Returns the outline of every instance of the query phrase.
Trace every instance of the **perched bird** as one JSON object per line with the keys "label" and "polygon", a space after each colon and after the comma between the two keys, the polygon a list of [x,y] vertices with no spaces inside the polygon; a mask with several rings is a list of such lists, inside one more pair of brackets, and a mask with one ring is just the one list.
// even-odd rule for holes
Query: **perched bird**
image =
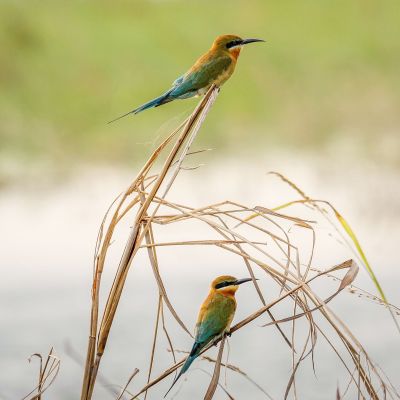
{"label": "perched bird", "polygon": [[186,73],[174,81],[171,89],[160,96],[121,116],[111,121],[113,122],[130,114],[136,114],[147,109],[159,106],[177,99],[184,99],[204,94],[214,83],[218,87],[222,86],[230,77],[234,71],[239,54],[242,47],[247,44],[255,42],[264,42],[264,40],[258,39],[243,39],[235,35],[221,35],[216,38],[211,48],[202,56],[194,64]]}
{"label": "perched bird", "polygon": [[240,284],[253,280],[252,278],[238,279],[232,276],[225,276],[218,277],[212,281],[209,293],[202,305],[200,309],[196,325],[195,342],[189,355],[176,378],[174,380],[170,388],[164,397],[167,395],[177,381],[188,369],[192,363],[198,356],[202,349],[213,340],[221,337],[225,334],[229,334],[230,326],[233,319],[236,308],[235,292],[238,290]]}

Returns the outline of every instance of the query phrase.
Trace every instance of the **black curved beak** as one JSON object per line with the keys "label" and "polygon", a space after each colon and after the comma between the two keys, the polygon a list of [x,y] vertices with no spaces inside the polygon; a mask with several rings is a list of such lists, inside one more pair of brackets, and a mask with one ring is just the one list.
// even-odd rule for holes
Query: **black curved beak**
{"label": "black curved beak", "polygon": [[[243,278],[245,279],[241,279],[235,280],[237,281],[233,284],[235,285],[239,285],[246,282],[252,281],[252,278]],[[257,278],[256,280],[258,280]]]}
{"label": "black curved beak", "polygon": [[265,42],[265,40],[252,38],[248,38],[250,39],[243,39],[241,43],[241,45],[245,45],[250,43],[261,42]]}

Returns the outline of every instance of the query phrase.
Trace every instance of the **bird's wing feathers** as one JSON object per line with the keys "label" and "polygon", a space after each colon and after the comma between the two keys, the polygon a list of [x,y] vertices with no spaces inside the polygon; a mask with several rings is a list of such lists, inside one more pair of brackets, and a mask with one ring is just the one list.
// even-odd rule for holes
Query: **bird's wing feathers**
{"label": "bird's wing feathers", "polygon": [[203,64],[197,66],[197,64],[190,70],[189,74],[185,77],[185,81],[187,80],[191,81],[196,88],[201,88],[206,86],[210,84],[220,76],[232,63],[232,59],[228,56],[220,56],[222,57],[213,58]]}
{"label": "bird's wing feathers", "polygon": [[185,74],[182,75],[175,80],[172,84],[172,87],[175,87],[182,83]]}
{"label": "bird's wing feathers", "polygon": [[210,342],[214,338],[224,332],[230,323],[234,314],[236,306],[235,300],[224,296],[215,296],[211,301],[207,302],[200,312],[199,319],[196,326],[196,334],[195,341],[204,345]]}
{"label": "bird's wing feathers", "polygon": [[174,97],[179,97],[187,95],[190,93],[197,94],[198,90],[209,87],[231,64],[232,62],[231,58],[227,56],[215,58],[201,64],[198,62],[185,74],[174,82],[174,86],[171,93]]}
{"label": "bird's wing feathers", "polygon": [[236,307],[236,302],[234,298],[216,294],[211,292],[203,304],[200,310],[198,320],[196,326],[196,333],[195,342],[190,353],[182,367],[179,373],[174,380],[170,388],[164,397],[168,394],[179,378],[188,370],[190,366],[200,353],[202,349],[216,337],[223,333],[229,326],[232,320]]}

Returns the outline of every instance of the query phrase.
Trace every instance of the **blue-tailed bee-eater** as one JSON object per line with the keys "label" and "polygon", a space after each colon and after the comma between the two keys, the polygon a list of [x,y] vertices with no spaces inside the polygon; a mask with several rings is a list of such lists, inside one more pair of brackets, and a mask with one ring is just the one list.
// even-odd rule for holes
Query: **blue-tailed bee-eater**
{"label": "blue-tailed bee-eater", "polygon": [[187,370],[200,353],[210,342],[227,334],[229,335],[230,326],[234,316],[237,304],[236,303],[235,294],[241,284],[252,280],[252,278],[238,279],[232,276],[225,275],[218,277],[212,281],[209,293],[202,305],[200,309],[196,325],[195,342],[188,356],[179,373],[174,380],[170,388],[164,397],[165,397],[177,381]]}
{"label": "blue-tailed bee-eater", "polygon": [[221,35],[216,38],[211,47],[204,55],[200,57],[188,71],[173,82],[172,88],[160,96],[121,116],[111,121],[113,122],[130,114],[136,114],[147,109],[162,105],[177,99],[184,99],[205,94],[213,83],[218,87],[222,86],[230,77],[234,71],[242,46],[251,43],[265,41],[260,39],[243,39],[235,35]]}

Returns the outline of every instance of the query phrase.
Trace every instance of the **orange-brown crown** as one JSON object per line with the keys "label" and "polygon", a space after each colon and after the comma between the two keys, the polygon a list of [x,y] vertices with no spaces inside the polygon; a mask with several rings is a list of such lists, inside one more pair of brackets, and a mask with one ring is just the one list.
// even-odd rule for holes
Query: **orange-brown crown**
{"label": "orange-brown crown", "polygon": [[223,275],[216,278],[212,281],[211,286],[214,289],[218,289],[218,286],[225,287],[234,285],[237,280],[237,278],[232,276],[227,275]]}
{"label": "orange-brown crown", "polygon": [[238,279],[232,276],[228,275],[225,275],[215,278],[211,284],[211,289],[220,293],[224,295],[233,296],[238,289],[241,284],[248,282],[252,280],[252,278]]}
{"label": "orange-brown crown", "polygon": [[221,48],[228,49],[227,45],[228,45],[235,42],[236,40],[238,44],[243,39],[236,35],[219,35],[214,41],[212,47],[215,48]]}

